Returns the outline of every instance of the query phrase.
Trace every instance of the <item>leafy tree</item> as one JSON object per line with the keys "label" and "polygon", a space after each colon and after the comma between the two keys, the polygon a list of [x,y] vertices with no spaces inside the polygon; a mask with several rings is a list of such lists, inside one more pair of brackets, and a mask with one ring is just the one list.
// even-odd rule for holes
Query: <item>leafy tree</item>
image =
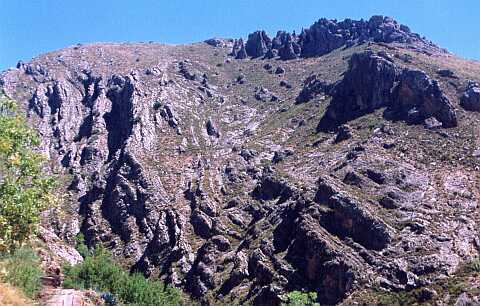
{"label": "leafy tree", "polygon": [[286,303],[282,303],[281,306],[320,306],[320,304],[316,302],[317,298],[317,296],[316,292],[312,292],[306,293],[298,291],[292,291],[286,295]]}
{"label": "leafy tree", "polygon": [[54,185],[53,179],[46,176],[43,171],[44,159],[35,149],[40,143],[38,136],[35,131],[28,127],[24,118],[17,110],[16,103],[0,93],[0,252],[12,250],[23,244],[35,230],[40,220],[40,214],[54,199],[52,192]]}

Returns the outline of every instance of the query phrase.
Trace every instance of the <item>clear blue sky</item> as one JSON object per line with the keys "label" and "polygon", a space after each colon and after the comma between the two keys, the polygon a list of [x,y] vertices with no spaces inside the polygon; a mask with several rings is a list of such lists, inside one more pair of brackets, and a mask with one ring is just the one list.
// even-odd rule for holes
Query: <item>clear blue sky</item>
{"label": "clear blue sky", "polygon": [[103,41],[126,42],[153,41],[174,44],[196,42],[212,37],[241,37],[257,29],[264,29],[271,34],[281,29],[290,30],[298,30],[308,26],[321,17],[343,19],[348,17],[354,19],[367,18],[375,14],[388,15],[409,26],[416,32],[426,36],[438,44],[461,56],[480,60],[480,0],[314,0],[310,1],[293,0],[138,0],[0,0],[0,70],[14,66],[19,59],[28,60],[38,54],[76,44]]}

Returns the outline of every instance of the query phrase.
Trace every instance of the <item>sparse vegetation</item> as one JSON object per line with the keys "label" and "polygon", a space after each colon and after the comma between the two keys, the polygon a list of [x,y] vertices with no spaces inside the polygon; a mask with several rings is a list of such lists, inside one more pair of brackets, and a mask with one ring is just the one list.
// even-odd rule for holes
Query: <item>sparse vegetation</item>
{"label": "sparse vegetation", "polygon": [[480,272],[480,258],[474,258],[470,263],[467,268],[471,271],[474,272]]}
{"label": "sparse vegetation", "polygon": [[316,302],[317,298],[317,294],[314,292],[308,292],[292,291],[286,295],[286,302],[281,304],[283,306],[320,306],[320,304]]}
{"label": "sparse vegetation", "polygon": [[120,265],[115,262],[110,254],[104,248],[96,248],[91,255],[87,255],[83,263],[73,266],[67,266],[64,270],[65,276],[64,285],[66,288],[83,289],[92,289],[101,292],[105,292],[112,298],[112,296],[122,303],[130,305],[180,305],[180,292],[176,289],[165,285],[161,282],[148,280],[142,275],[137,273],[131,274],[124,270]]}
{"label": "sparse vegetation", "polygon": [[378,300],[377,305],[381,305],[402,306],[407,306],[412,305],[418,302],[418,298],[414,292],[381,292],[383,293],[378,293]]}
{"label": "sparse vegetation", "polygon": [[479,273],[474,271],[472,265],[477,260],[475,260],[464,266],[463,265],[449,278],[437,280],[427,287],[420,287],[412,290],[400,291],[396,292],[388,291],[378,288],[371,289],[359,294],[354,300],[361,303],[365,303],[369,305],[385,306],[430,305],[435,305],[439,298],[447,298],[448,304],[453,304],[462,293],[467,292],[475,296],[480,294],[479,288],[471,283],[472,277]]}
{"label": "sparse vegetation", "polygon": [[33,305],[33,302],[28,299],[21,291],[7,284],[3,283],[0,282],[0,305],[20,305],[24,306],[29,305]]}
{"label": "sparse vegetation", "polygon": [[11,253],[4,255],[0,260],[0,268],[4,271],[0,276],[1,280],[21,289],[25,295],[31,298],[35,297],[41,287],[41,278],[43,273],[40,265],[40,261],[38,257],[32,249],[25,247],[17,249]]}

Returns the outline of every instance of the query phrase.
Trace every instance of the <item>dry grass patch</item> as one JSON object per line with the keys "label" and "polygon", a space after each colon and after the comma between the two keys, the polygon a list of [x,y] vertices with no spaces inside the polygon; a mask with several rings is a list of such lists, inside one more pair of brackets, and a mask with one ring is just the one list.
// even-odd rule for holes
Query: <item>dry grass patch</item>
{"label": "dry grass patch", "polygon": [[0,284],[0,305],[3,306],[20,306],[35,305],[32,301],[25,297],[23,293],[19,290],[7,284],[1,283]]}

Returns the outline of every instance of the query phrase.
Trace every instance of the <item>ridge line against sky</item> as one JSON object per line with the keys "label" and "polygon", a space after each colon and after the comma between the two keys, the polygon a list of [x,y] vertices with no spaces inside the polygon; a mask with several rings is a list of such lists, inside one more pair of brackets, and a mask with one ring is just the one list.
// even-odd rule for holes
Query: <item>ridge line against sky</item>
{"label": "ridge line against sky", "polygon": [[476,0],[374,0],[336,1],[238,0],[234,3],[223,0],[184,1],[146,0],[132,1],[128,0],[78,1],[52,0],[0,0],[0,71],[15,66],[18,60],[27,61],[40,54],[74,45],[78,43],[111,42],[142,42],[152,41],[169,44],[179,44],[197,42],[213,37],[237,38],[259,29],[264,29],[270,34],[275,34],[277,30],[298,31],[309,26],[320,18],[339,19],[367,19],[374,15],[383,15],[390,16],[442,47],[461,57],[480,60],[480,28],[477,24],[477,15],[480,10],[480,1]]}

